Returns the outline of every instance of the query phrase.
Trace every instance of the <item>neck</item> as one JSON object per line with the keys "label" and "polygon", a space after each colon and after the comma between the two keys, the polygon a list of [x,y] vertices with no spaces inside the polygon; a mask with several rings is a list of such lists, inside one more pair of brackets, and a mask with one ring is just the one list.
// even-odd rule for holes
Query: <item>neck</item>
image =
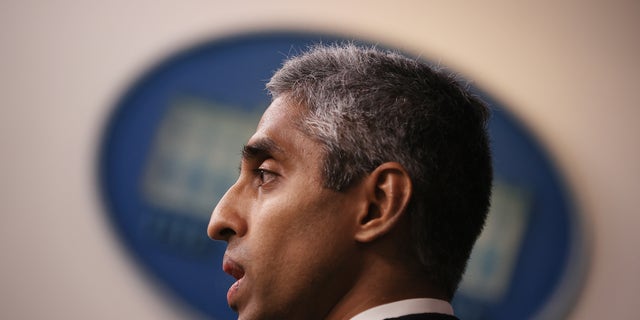
{"label": "neck", "polygon": [[326,319],[349,319],[359,313],[376,306],[400,300],[415,298],[432,298],[446,300],[443,295],[429,285],[418,266],[405,263],[402,259],[391,259],[376,255],[367,256],[363,264],[363,268],[353,286],[332,309]]}

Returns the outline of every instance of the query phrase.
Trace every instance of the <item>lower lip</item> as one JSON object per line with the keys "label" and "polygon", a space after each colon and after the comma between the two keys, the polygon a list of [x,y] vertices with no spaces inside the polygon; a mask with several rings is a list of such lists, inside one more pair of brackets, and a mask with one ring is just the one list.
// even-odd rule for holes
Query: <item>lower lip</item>
{"label": "lower lip", "polygon": [[230,306],[234,307],[235,296],[236,297],[237,296],[240,285],[240,283],[242,279],[240,279],[235,282],[235,283],[232,284],[227,293],[227,301]]}

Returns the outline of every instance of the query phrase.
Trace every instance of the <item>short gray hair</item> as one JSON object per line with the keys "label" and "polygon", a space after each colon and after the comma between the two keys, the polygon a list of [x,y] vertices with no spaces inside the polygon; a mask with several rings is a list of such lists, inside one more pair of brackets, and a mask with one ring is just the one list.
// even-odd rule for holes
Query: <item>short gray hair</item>
{"label": "short gray hair", "polygon": [[456,81],[455,77],[436,70],[424,63],[397,53],[348,44],[314,47],[303,55],[287,60],[266,85],[273,97],[282,97],[293,103],[304,106],[306,110],[301,130],[324,146],[323,176],[325,187],[340,191],[345,189],[383,163],[393,161],[400,163],[410,175],[414,188],[408,211],[412,224],[411,233],[417,255],[434,285],[438,285],[452,296],[463,273],[472,247],[484,224],[489,204],[492,175],[491,161],[486,130],[488,107]]}

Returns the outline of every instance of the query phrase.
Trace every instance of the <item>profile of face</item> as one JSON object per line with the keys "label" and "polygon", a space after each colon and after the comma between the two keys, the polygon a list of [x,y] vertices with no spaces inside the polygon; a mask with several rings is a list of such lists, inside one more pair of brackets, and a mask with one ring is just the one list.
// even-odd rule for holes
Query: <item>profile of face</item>
{"label": "profile of face", "polygon": [[297,126],[301,120],[301,107],[290,104],[278,97],[264,113],[255,133],[248,142],[243,152],[239,178],[219,202],[212,214],[207,233],[211,238],[228,242],[223,262],[223,270],[238,280],[229,289],[227,296],[229,306],[239,313],[239,319],[306,319],[323,318],[351,287],[358,263],[355,257],[358,243],[352,238],[356,210],[362,210],[352,199],[351,191],[339,192],[323,187],[321,172],[323,155],[321,144],[302,133]]}

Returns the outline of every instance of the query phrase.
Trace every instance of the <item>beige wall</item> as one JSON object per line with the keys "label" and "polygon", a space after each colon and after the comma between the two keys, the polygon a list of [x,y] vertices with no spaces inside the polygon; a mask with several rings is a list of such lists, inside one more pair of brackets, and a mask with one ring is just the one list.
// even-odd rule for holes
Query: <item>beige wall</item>
{"label": "beige wall", "polygon": [[510,107],[539,137],[565,173],[589,229],[592,259],[584,288],[570,319],[634,319],[640,292],[640,233],[636,231],[640,223],[640,173],[638,82],[640,47],[640,5],[632,1],[601,1],[597,3],[554,1],[482,1],[438,1],[351,1],[325,0],[303,5],[301,1],[234,1],[96,1],[10,1],[0,3],[0,214],[0,319],[173,319],[194,315],[165,297],[164,291],[136,269],[109,230],[97,199],[93,170],[100,130],[117,96],[147,67],[173,51],[203,39],[238,32],[282,28],[317,30],[361,37],[395,46],[439,61],[461,72]]}

